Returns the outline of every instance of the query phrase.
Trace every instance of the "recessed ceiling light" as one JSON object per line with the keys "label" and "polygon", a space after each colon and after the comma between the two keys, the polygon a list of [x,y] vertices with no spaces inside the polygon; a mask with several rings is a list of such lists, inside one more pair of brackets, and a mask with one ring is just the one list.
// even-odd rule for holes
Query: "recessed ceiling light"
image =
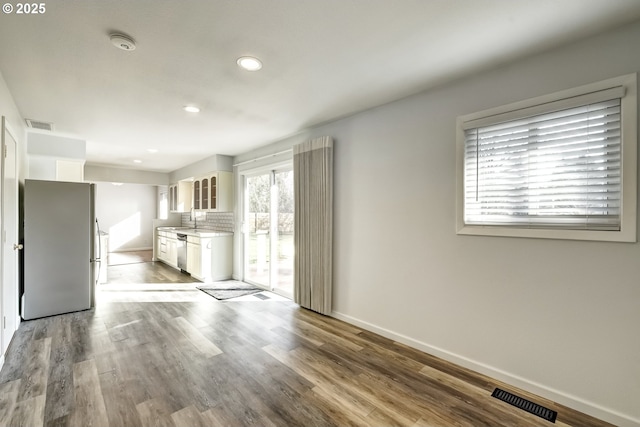
{"label": "recessed ceiling light", "polygon": [[246,57],[242,57],[238,58],[237,63],[240,67],[248,71],[256,71],[261,69],[262,67],[262,62],[258,59],[254,57],[244,56]]}
{"label": "recessed ceiling light", "polygon": [[191,113],[196,113],[200,112],[200,109],[198,107],[192,106],[186,106],[185,105],[184,110]]}
{"label": "recessed ceiling light", "polygon": [[142,163],[142,160],[136,159],[132,161],[135,163],[139,163],[137,164]]}
{"label": "recessed ceiling light", "polygon": [[148,152],[152,154],[154,154],[158,152],[158,149],[150,148],[148,148],[147,151]]}
{"label": "recessed ceiling light", "polygon": [[136,49],[136,45],[132,38],[126,35],[122,34],[111,34],[110,39],[113,45],[122,50],[128,51],[132,51]]}

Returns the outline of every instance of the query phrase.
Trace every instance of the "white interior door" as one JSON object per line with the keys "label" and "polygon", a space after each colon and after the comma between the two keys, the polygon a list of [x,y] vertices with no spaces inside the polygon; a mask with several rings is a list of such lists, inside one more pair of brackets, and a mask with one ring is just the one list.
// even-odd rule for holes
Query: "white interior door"
{"label": "white interior door", "polygon": [[18,190],[16,148],[16,141],[6,127],[4,116],[2,122],[2,144],[4,148],[2,183],[2,312],[2,354],[4,354],[19,324],[18,295],[18,208]]}

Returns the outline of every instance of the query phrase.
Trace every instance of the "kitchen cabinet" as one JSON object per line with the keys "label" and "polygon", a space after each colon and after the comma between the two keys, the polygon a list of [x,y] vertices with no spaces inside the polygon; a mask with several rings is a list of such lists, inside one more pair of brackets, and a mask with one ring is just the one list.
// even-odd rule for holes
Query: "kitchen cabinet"
{"label": "kitchen cabinet", "polygon": [[187,259],[186,272],[196,279],[206,282],[231,279],[233,267],[232,263],[233,251],[233,233],[208,230],[177,229],[177,232],[171,227],[158,227],[156,241],[157,249],[157,259],[177,269],[177,233],[186,234],[187,238]]}
{"label": "kitchen cabinet", "polygon": [[177,184],[172,184],[170,185],[169,186],[169,211],[171,212],[175,212],[177,208]]}
{"label": "kitchen cabinet", "polygon": [[164,260],[166,257],[166,236],[164,239],[161,235],[162,232],[158,232],[157,236],[156,237],[156,253],[155,255],[157,260]]}
{"label": "kitchen cabinet", "polygon": [[85,161],[67,160],[56,160],[56,181],[75,182],[84,182],[84,173]]}
{"label": "kitchen cabinet", "polygon": [[228,212],[233,210],[233,173],[225,171],[214,172],[194,179],[192,197],[193,197],[194,209],[206,211]]}
{"label": "kitchen cabinet", "polygon": [[200,190],[204,182],[208,182],[208,178],[200,177],[194,179],[193,188],[192,186],[193,191],[192,195],[194,208],[196,210],[207,210],[209,209],[204,209],[204,205],[203,201],[208,204],[208,194],[204,194],[204,192]]}
{"label": "kitchen cabinet", "polygon": [[210,280],[214,281],[231,279],[233,267],[232,263],[233,251],[233,235],[231,234],[217,236],[211,238],[211,242],[210,249],[207,254],[203,254],[203,260],[211,264],[207,267],[210,272],[211,276]]}
{"label": "kitchen cabinet", "polygon": [[192,183],[188,181],[180,181],[177,183],[169,185],[169,204],[171,212],[189,212],[192,207]]}
{"label": "kitchen cabinet", "polygon": [[213,211],[224,212],[229,212],[233,210],[233,176],[232,172],[220,171],[210,177],[210,198],[209,209]]}
{"label": "kitchen cabinet", "polygon": [[201,256],[201,238],[192,236],[187,236],[187,272],[192,275],[192,277],[198,278],[199,280],[203,280]]}
{"label": "kitchen cabinet", "polygon": [[202,196],[201,198],[202,200],[201,207],[204,211],[209,209],[209,185],[210,179],[206,178],[205,178],[201,180],[201,192]]}
{"label": "kitchen cabinet", "polygon": [[[169,233],[167,238],[167,257],[166,262],[170,265],[177,268],[178,263],[177,254],[177,237],[175,233]],[[169,236],[173,236],[173,238],[169,237]]]}
{"label": "kitchen cabinet", "polygon": [[158,259],[174,267],[177,267],[177,236],[175,232],[158,231],[157,239],[157,244],[158,252],[156,256]]}
{"label": "kitchen cabinet", "polygon": [[207,232],[199,237],[190,235],[187,236],[187,271],[193,277],[204,282],[226,280],[232,278],[232,252],[233,238],[232,234],[228,234],[213,236],[206,236]]}
{"label": "kitchen cabinet", "polygon": [[202,200],[200,188],[201,186],[201,180],[195,179],[193,185],[193,207],[196,211],[201,209],[201,200]]}
{"label": "kitchen cabinet", "polygon": [[167,233],[163,231],[159,231],[156,238],[157,242],[156,241],[157,252],[156,257],[160,260],[167,262],[168,261],[167,242]]}

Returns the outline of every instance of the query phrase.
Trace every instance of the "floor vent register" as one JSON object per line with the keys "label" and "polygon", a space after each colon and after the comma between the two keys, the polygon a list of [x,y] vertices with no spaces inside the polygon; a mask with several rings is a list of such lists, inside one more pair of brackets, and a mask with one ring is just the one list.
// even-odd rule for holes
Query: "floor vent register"
{"label": "floor vent register", "polygon": [[497,388],[493,391],[492,396],[507,403],[533,414],[553,423],[555,423],[557,412],[510,393],[499,388]]}

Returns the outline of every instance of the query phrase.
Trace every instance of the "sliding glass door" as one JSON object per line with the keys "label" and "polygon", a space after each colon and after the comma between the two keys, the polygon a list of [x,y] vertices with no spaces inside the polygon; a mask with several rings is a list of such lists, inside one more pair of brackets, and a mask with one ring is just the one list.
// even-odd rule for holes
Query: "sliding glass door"
{"label": "sliding glass door", "polygon": [[268,288],[270,284],[269,265],[270,232],[271,228],[270,173],[261,175],[245,177],[245,247],[245,280]]}
{"label": "sliding glass door", "polygon": [[294,210],[293,195],[293,173],[292,169],[287,168],[254,175],[245,175],[245,216],[244,275],[245,281],[261,285],[278,293],[291,298],[293,294],[293,217]]}
{"label": "sliding glass door", "polygon": [[275,226],[273,230],[275,237],[271,252],[275,254],[272,270],[272,289],[277,292],[292,298],[293,296],[293,283],[294,241],[293,237],[294,229],[294,209],[293,186],[293,170],[287,170],[285,171],[276,171],[273,176],[275,183],[273,195],[277,202],[274,205],[276,214],[273,218]]}

